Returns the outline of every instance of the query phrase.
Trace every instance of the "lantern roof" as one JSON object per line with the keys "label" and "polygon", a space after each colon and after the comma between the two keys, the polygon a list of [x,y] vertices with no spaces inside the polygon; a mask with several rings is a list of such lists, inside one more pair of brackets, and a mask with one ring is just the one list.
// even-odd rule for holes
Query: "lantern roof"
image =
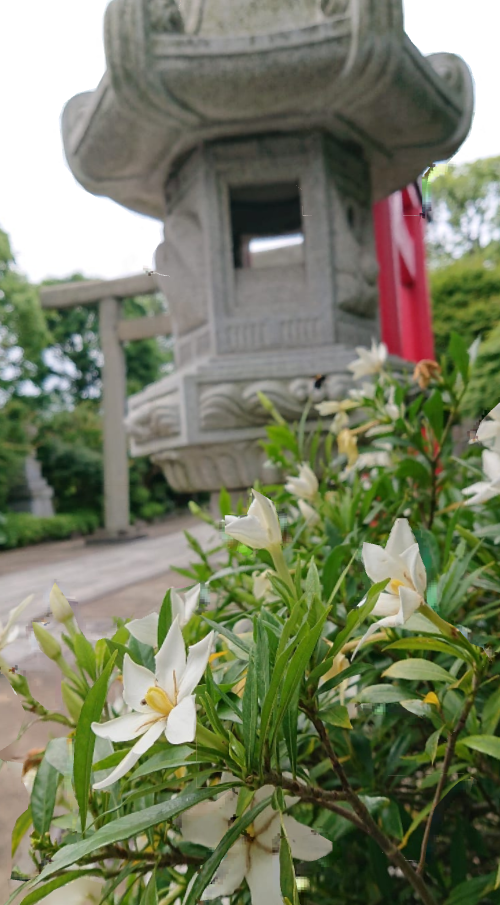
{"label": "lantern roof", "polygon": [[473,114],[473,83],[468,67],[460,57],[446,52],[423,56],[405,34],[401,0],[178,0],[111,0],[105,15],[106,72],[96,90],[74,96],[65,106],[62,121],[64,147],[69,166],[79,182],[91,193],[107,196],[128,208],[162,220],[165,214],[165,182],[178,163],[203,141],[322,129],[362,153],[370,165],[373,202],[412,182],[431,163],[451,157],[468,134]]}

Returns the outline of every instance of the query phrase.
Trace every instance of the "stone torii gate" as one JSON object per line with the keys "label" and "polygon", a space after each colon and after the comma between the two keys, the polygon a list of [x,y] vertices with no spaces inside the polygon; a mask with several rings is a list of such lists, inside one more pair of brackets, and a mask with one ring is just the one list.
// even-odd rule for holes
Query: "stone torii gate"
{"label": "stone torii gate", "polygon": [[153,277],[147,273],[111,280],[84,281],[40,288],[41,307],[62,309],[98,303],[100,340],[104,361],[102,370],[103,440],[104,464],[104,515],[105,529],[101,539],[111,541],[127,540],[131,538],[129,511],[129,486],[127,440],[125,423],[126,405],[126,377],[123,347],[124,342],[172,334],[171,319],[168,313],[155,316],[126,319],[121,319],[121,308],[123,300],[134,296],[158,294],[159,290]]}

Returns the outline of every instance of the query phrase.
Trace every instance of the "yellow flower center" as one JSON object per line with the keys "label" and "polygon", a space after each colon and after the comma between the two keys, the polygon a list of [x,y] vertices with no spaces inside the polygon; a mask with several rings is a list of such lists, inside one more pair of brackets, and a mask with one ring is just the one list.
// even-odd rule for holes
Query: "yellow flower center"
{"label": "yellow flower center", "polygon": [[253,823],[249,825],[246,830],[246,834],[252,839],[256,838],[256,833],[255,828]]}
{"label": "yellow flower center", "polygon": [[175,704],[170,699],[165,691],[159,687],[153,686],[148,689],[144,699],[149,706],[164,717],[167,717],[174,708]]}
{"label": "yellow flower center", "polygon": [[396,579],[392,579],[389,584],[388,588],[389,592],[394,594],[398,594],[398,590],[400,586],[404,586],[404,582],[400,580]]}

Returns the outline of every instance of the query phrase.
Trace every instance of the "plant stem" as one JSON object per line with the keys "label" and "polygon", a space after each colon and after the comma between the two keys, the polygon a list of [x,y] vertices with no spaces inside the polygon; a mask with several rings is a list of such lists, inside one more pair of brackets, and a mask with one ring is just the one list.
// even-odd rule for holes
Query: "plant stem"
{"label": "plant stem", "polygon": [[393,864],[398,867],[425,905],[436,905],[435,899],[427,887],[422,877],[418,874],[392,841],[379,827],[364,804],[352,788],[341,764],[334,750],[325,726],[315,711],[309,711],[308,715],[316,729],[348,800],[368,835],[372,837]]}
{"label": "plant stem", "polygon": [[477,675],[475,675],[473,689],[472,693],[467,700],[464,706],[460,717],[455,727],[450,734],[448,740],[440,779],[438,783],[432,804],[431,810],[428,816],[425,828],[421,847],[420,858],[417,870],[419,875],[423,872],[433,816],[436,808],[440,801],[443,790],[446,783],[450,766],[453,758],[458,737],[464,726],[471,709],[473,705],[478,686]]}
{"label": "plant stem", "polygon": [[272,557],[275,568],[278,575],[290,588],[294,597],[295,597],[295,587],[284,557],[283,551],[281,546],[274,546],[269,548],[269,551]]}

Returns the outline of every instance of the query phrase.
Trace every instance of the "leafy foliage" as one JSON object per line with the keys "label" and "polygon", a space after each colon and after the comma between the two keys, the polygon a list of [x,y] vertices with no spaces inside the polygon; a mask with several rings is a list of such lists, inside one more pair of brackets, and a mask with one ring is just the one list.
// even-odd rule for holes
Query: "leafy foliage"
{"label": "leafy foliage", "polygon": [[[500,494],[483,505],[466,506],[459,488],[481,476],[479,449],[471,445],[459,460],[453,456],[451,428],[457,422],[473,371],[463,339],[453,335],[442,367],[420,393],[408,377],[381,371],[373,390],[359,393],[343,427],[358,438],[360,456],[348,464],[327,424],[307,434],[302,424],[270,429],[266,452],[290,477],[307,462],[315,470],[305,491],[314,519],[297,508],[297,499],[281,486],[261,488],[287,516],[286,544],[254,550],[230,539],[207,551],[186,534],[197,560],[182,574],[210,592],[210,613],[200,607],[183,628],[183,644],[198,644],[212,627],[218,632],[215,650],[195,691],[198,708],[195,739],[171,746],[162,734],[109,789],[93,789],[90,774],[115,768],[131,750],[135,738],[102,748],[88,739],[92,719],[107,721],[128,712],[105,691],[124,667],[127,652],[134,663],[151,669],[154,650],[132,636],[123,620],[117,620],[113,638],[86,645],[73,622],[63,638],[72,660],[58,659],[66,685],[83,702],[75,716],[49,713],[32,698],[25,676],[8,674],[12,685],[40,718],[65,721],[76,748],[71,777],[80,807],[81,827],[63,828],[60,840],[48,829],[55,779],[50,773],[50,796],[41,796],[42,779],[34,787],[31,806],[38,810],[31,851],[38,870],[22,890],[28,904],[85,869],[103,882],[102,902],[114,903],[118,876],[124,881],[121,905],[157,901],[193,905],[239,845],[251,861],[260,815],[270,806],[279,817],[277,834],[268,855],[281,873],[279,894],[295,905],[376,905],[381,901],[496,905],[500,900],[498,867],[500,791],[498,624],[500,581]],[[220,822],[226,813],[227,830],[209,843],[191,842],[178,817],[194,808]],[[297,859],[297,825],[288,823],[290,808],[305,834],[308,827],[331,843],[331,850],[308,866]],[[383,548],[397,518],[412,525],[419,545],[394,563]],[[401,587],[418,595],[416,612],[397,622],[377,624],[369,637],[366,626],[403,597]],[[377,583],[365,575],[366,541],[378,564],[391,564]],[[172,594],[167,593],[159,617],[159,641],[172,629]],[[227,895],[231,905],[249,905],[251,892],[239,878]],[[213,799],[233,788],[232,809],[212,811]],[[67,768],[46,751],[43,770],[60,769],[60,786]],[[427,588],[415,567],[418,552],[427,573]],[[27,818],[17,826],[15,843],[28,827]],[[227,515],[227,495],[221,493],[221,512]]]}

